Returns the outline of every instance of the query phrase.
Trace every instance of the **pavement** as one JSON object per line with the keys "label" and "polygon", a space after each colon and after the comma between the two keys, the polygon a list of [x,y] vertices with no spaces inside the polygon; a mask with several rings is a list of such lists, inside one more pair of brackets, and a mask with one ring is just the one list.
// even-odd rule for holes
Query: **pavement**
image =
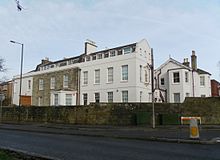
{"label": "pavement", "polygon": [[30,132],[34,132],[52,134],[78,135],[82,136],[104,137],[122,139],[156,141],[168,142],[181,143],[204,144],[213,144],[220,143],[220,125],[203,125],[199,126],[200,139],[190,139],[189,126],[187,125],[156,126],[154,129],[149,126],[121,126],[91,125],[81,125],[49,123],[42,123],[38,124],[34,123],[19,123],[14,124],[10,123],[0,123],[0,130],[17,130]]}

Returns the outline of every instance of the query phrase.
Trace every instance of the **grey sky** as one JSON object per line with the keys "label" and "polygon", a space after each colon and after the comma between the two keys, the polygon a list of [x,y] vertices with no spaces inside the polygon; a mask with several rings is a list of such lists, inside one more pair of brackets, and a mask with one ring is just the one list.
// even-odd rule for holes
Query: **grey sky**
{"label": "grey sky", "polygon": [[76,56],[82,53],[84,49],[84,40],[90,39],[96,42],[99,50],[107,47],[109,48],[124,44],[136,42],[146,37],[151,47],[154,49],[156,67],[167,60],[170,54],[175,59],[182,62],[184,58],[190,58],[191,50],[195,50],[198,57],[198,67],[212,73],[212,78],[219,80],[219,69],[217,65],[220,58],[219,49],[220,51],[220,1],[216,0],[119,0],[24,0],[19,1],[25,8],[22,12],[18,12],[14,0],[1,0],[0,3],[0,46],[1,52],[0,57],[5,59],[8,70],[5,74],[1,74],[0,76],[6,76],[10,78],[14,75],[19,74],[20,58],[20,46],[10,43],[11,39],[25,44],[24,73],[34,69],[36,66],[44,57],[48,57],[52,60],[58,60],[64,57],[69,57]]}

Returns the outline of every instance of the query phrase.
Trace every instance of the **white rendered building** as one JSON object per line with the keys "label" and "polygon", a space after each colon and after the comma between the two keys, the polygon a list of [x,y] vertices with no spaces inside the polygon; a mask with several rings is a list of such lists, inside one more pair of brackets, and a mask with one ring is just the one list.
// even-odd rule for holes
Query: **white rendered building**
{"label": "white rendered building", "polygon": [[[33,87],[32,89],[33,83],[33,75],[32,77],[33,72],[31,72],[29,73],[23,74],[22,77],[22,81],[21,88],[22,86],[21,93],[21,105],[31,105],[32,97],[32,93]],[[13,86],[12,89],[12,103],[15,105],[19,105],[20,89],[20,75],[18,75],[16,76],[12,79]]]}
{"label": "white rendered building", "polygon": [[[81,74],[80,86],[81,104],[87,104],[91,102],[151,102],[151,93],[150,70],[149,66],[151,63],[151,49],[147,41],[144,39],[137,43],[127,45],[91,53],[88,51],[85,56],[85,62],[80,64]],[[93,48],[94,50],[96,46],[94,44]]]}
{"label": "white rendered building", "polygon": [[155,72],[155,89],[156,87],[155,96],[155,101],[160,102],[181,103],[185,100],[185,97],[210,97],[211,95],[211,87],[210,76],[211,74],[205,71],[198,68],[197,67],[197,58],[195,54],[195,51],[192,51],[191,60],[191,68],[190,66],[187,58],[185,58],[183,63],[181,63],[171,58],[159,67]]}

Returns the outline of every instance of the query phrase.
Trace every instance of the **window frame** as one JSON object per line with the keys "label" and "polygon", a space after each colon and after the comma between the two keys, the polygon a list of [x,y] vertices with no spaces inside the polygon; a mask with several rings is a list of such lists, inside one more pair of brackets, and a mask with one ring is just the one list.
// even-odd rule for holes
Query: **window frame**
{"label": "window frame", "polygon": [[128,90],[123,90],[122,93],[122,101],[123,103],[127,103],[128,101]]}
{"label": "window frame", "polygon": [[88,103],[88,94],[87,93],[83,93],[83,105],[87,105]]}
{"label": "window frame", "polygon": [[114,79],[114,71],[113,67],[108,67],[107,70],[107,83],[113,83]]}
{"label": "window frame", "polygon": [[[177,84],[180,83],[180,72],[173,72],[173,83]],[[178,74],[178,77],[175,76],[175,74]]]}
{"label": "window frame", "polygon": [[69,77],[66,73],[64,76],[63,74],[63,88],[68,88],[69,86]]}
{"label": "window frame", "polygon": [[132,53],[132,48],[130,47],[126,47],[124,48],[123,49],[123,54],[127,54]]}
{"label": "window frame", "polygon": [[[124,81],[128,81],[128,65],[122,65],[121,68],[121,80]],[[126,70],[124,70],[125,67]]]}
{"label": "window frame", "polygon": [[185,72],[185,82],[188,83],[189,81],[189,72]]}
{"label": "window frame", "polygon": [[100,80],[101,82],[100,77],[101,79],[100,74],[100,69],[95,69],[94,74],[94,84],[100,84]]}
{"label": "window frame", "polygon": [[164,86],[165,84],[165,80],[166,79],[162,78],[160,80],[160,85]]}
{"label": "window frame", "polygon": [[50,89],[55,89],[55,80],[56,82],[55,77],[51,77],[50,80]]}
{"label": "window frame", "polygon": [[113,99],[114,94],[111,90],[111,92],[107,92],[107,95],[108,103],[113,103],[114,99],[114,97]]}
{"label": "window frame", "polygon": [[100,103],[100,93],[99,92],[95,92],[94,95],[95,103]]}
{"label": "window frame", "polygon": [[65,102],[66,106],[71,106],[72,105],[72,101],[73,99],[72,94],[65,94]]}
{"label": "window frame", "polygon": [[200,86],[203,87],[205,86],[205,76],[200,76]]}
{"label": "window frame", "polygon": [[83,85],[88,85],[88,71],[83,71]]}
{"label": "window frame", "polygon": [[40,78],[39,81],[39,89],[38,87],[39,91],[45,90],[44,89],[44,79]]}

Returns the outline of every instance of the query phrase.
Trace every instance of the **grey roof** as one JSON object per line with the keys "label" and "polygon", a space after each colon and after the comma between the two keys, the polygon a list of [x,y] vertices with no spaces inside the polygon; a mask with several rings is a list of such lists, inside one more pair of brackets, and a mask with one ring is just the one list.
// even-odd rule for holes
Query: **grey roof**
{"label": "grey roof", "polygon": [[208,72],[198,68],[196,71],[198,74],[207,74],[212,75]]}

